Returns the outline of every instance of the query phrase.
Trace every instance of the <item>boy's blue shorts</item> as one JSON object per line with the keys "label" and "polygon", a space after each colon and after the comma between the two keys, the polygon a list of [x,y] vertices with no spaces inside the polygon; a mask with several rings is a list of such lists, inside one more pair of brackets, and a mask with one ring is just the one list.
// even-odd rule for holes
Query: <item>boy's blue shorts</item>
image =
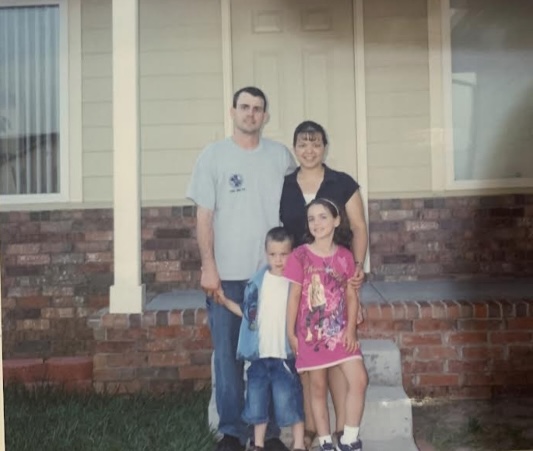
{"label": "boy's blue shorts", "polygon": [[269,412],[273,412],[275,423],[280,427],[286,427],[304,421],[303,400],[303,391],[299,376],[295,368],[295,363],[294,359],[263,358],[252,361],[247,371],[247,384],[245,408],[242,416],[243,420],[249,424],[261,424],[269,422]]}

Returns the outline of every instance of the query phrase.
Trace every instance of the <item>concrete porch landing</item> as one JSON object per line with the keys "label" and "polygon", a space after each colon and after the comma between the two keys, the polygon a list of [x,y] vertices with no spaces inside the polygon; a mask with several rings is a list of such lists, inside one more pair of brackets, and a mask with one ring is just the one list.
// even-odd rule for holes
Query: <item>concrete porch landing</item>
{"label": "concrete porch landing", "polygon": [[[362,286],[361,295],[363,304],[384,304],[403,301],[467,301],[514,300],[533,299],[533,278],[525,278],[521,279],[497,279],[419,281],[397,282],[367,282]],[[205,307],[205,296],[201,290],[178,290],[156,295],[146,306],[146,310],[157,310],[192,309]]]}

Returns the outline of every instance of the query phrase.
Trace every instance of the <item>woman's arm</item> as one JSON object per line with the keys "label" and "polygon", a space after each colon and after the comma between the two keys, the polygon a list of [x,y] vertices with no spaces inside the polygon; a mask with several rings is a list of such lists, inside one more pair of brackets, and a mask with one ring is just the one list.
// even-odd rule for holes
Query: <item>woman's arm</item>
{"label": "woman's arm", "polygon": [[356,264],[355,280],[358,282],[358,287],[362,284],[364,277],[364,269],[363,267],[368,247],[368,231],[364,213],[364,208],[362,199],[359,190],[357,190],[346,203],[345,208],[351,230],[353,234],[352,243],[352,250]]}
{"label": "woman's arm", "polygon": [[357,334],[357,321],[360,304],[359,297],[355,288],[349,283],[346,288],[347,321],[346,332],[345,330],[344,341],[345,345],[348,352],[354,352],[359,346]]}

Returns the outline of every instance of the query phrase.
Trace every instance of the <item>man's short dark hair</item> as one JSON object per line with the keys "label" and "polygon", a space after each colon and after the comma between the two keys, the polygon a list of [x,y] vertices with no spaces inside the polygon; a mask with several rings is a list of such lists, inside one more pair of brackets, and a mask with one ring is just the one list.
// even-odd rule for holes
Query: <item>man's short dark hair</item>
{"label": "man's short dark hair", "polygon": [[289,233],[284,227],[279,226],[273,228],[268,231],[265,240],[265,249],[267,245],[270,241],[278,242],[282,242],[289,241],[292,249],[293,242],[293,238]]}
{"label": "man's short dark hair", "polygon": [[297,138],[298,140],[298,135],[302,134],[306,134],[310,135],[319,134],[321,135],[324,146],[328,144],[327,136],[324,128],[319,124],[313,121],[308,120],[299,124],[296,128],[294,132],[293,141],[293,146],[296,146]]}
{"label": "man's short dark hair", "polygon": [[236,91],[233,97],[233,108],[237,108],[237,103],[239,96],[243,93],[247,93],[253,96],[254,97],[258,97],[264,100],[264,110],[266,113],[267,109],[267,100],[266,96],[262,90],[256,87],[250,86],[239,89],[237,92]]}

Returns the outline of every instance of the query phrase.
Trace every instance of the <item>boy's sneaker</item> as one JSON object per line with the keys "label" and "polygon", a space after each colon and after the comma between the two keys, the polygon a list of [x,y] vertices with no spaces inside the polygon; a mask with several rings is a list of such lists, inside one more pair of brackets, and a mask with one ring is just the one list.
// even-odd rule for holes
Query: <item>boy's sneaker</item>
{"label": "boy's sneaker", "polygon": [[215,447],[215,451],[244,451],[245,447],[241,444],[238,438],[230,435],[224,435],[221,440],[217,443]]}
{"label": "boy's sneaker", "polygon": [[337,444],[337,450],[340,451],[362,451],[362,442],[359,438],[357,441],[350,444],[343,444],[340,439],[340,435]]}
{"label": "boy's sneaker", "polygon": [[327,442],[322,445],[320,445],[320,451],[336,451],[336,449],[332,442]]}

